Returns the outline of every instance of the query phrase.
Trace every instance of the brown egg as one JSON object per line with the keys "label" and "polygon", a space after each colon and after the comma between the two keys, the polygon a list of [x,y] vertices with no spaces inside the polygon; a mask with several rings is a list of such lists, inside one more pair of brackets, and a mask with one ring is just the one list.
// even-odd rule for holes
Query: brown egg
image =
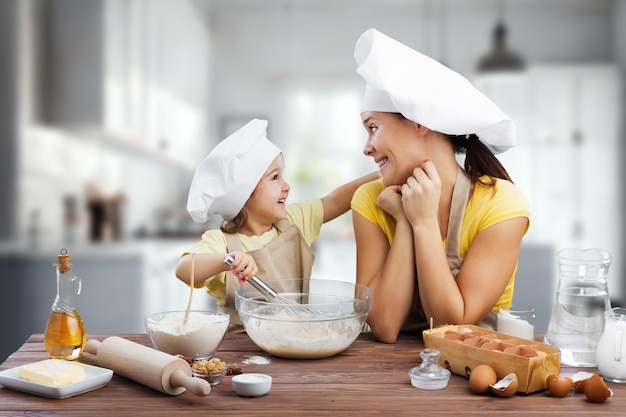
{"label": "brown egg", "polygon": [[487,350],[492,350],[503,351],[509,345],[502,344],[504,343],[498,341],[496,342],[490,341],[492,342],[483,343],[480,347]]}
{"label": "brown egg", "polygon": [[481,394],[487,393],[489,390],[491,385],[495,384],[497,380],[497,376],[495,370],[490,366],[486,364],[482,364],[475,367],[471,372],[469,378],[469,382],[471,390],[476,393]]}
{"label": "brown egg", "polygon": [[536,357],[538,356],[536,351],[522,346],[510,346],[505,348],[504,347],[503,353],[505,353],[526,357]]}
{"label": "brown egg", "polygon": [[463,344],[467,346],[478,347],[481,341],[481,338],[479,337],[469,337],[463,340]]}
{"label": "brown egg", "polygon": [[552,396],[557,397],[563,397],[570,393],[573,385],[573,382],[571,378],[558,375],[549,375],[546,379],[546,386],[548,391]]}
{"label": "brown egg", "polygon": [[506,398],[511,397],[516,393],[519,385],[518,379],[515,373],[510,373],[496,383],[490,386],[492,392],[497,396]]}
{"label": "brown egg", "polygon": [[612,394],[610,390],[607,386],[604,380],[601,376],[595,374],[587,380],[585,384],[584,393],[588,400],[595,403],[599,403],[605,401]]}

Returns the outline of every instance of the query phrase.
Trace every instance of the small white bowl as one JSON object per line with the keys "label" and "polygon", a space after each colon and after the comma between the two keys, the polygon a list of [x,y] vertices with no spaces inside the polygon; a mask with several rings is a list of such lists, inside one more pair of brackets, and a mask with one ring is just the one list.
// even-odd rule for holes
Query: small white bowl
{"label": "small white bowl", "polygon": [[235,391],[238,395],[246,397],[255,397],[262,396],[268,393],[270,390],[272,382],[272,377],[266,374],[254,373],[243,373],[232,377],[232,384]]}

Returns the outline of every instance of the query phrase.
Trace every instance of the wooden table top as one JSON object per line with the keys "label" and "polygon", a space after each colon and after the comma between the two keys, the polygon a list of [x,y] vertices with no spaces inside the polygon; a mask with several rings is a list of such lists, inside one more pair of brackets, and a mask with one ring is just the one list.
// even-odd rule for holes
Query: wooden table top
{"label": "wooden table top", "polygon": [[[407,371],[420,363],[419,353],[423,347],[422,340],[413,335],[402,335],[396,344],[383,344],[364,333],[344,352],[331,358],[315,360],[298,360],[282,359],[265,354],[244,334],[228,334],[216,355],[230,365],[237,364],[244,373],[260,372],[272,375],[273,381],[271,391],[266,396],[254,398],[239,397],[234,393],[229,375],[207,395],[200,398],[187,391],[180,395],[170,396],[115,374],[107,386],[66,399],[50,399],[0,387],[0,416],[22,416],[26,413],[49,416],[127,416],[250,415],[258,416],[327,415],[405,415],[492,416],[614,416],[626,414],[626,384],[607,383],[615,394],[603,403],[590,403],[583,394],[575,392],[564,398],[553,398],[545,391],[505,398],[472,394],[467,379],[453,374],[447,388],[439,390],[423,390],[412,387]],[[0,366],[2,370],[47,358],[42,334],[34,334]],[[145,334],[124,334],[119,336],[149,346],[149,340]],[[261,364],[256,361],[246,364],[244,360],[254,356],[266,356],[271,363]],[[79,361],[93,365],[97,365],[95,356],[86,352]],[[562,367],[561,373],[583,370],[597,372],[596,369]],[[110,335],[89,335],[91,339],[103,340]]]}

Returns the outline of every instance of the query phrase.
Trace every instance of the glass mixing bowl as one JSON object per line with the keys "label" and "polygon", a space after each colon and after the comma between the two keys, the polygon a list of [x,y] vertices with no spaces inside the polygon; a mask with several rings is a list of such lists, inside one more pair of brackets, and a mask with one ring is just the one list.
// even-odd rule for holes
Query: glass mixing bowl
{"label": "glass mixing bowl", "polygon": [[170,311],[155,313],[146,317],[144,321],[146,331],[155,349],[174,355],[180,355],[195,360],[210,359],[222,342],[229,328],[230,316],[222,312],[191,310],[186,325],[184,321],[185,311]]}
{"label": "glass mixing bowl", "polygon": [[[284,358],[311,359],[328,357],[338,354],[350,346],[360,333],[371,307],[372,290],[363,285],[349,282],[319,279],[311,279],[307,292],[279,292],[283,302],[269,301],[249,284],[237,288],[235,295],[236,308],[245,330],[254,343],[269,354]],[[285,280],[265,282],[272,288],[295,288],[302,288],[303,279],[294,279],[295,283],[284,285]]]}

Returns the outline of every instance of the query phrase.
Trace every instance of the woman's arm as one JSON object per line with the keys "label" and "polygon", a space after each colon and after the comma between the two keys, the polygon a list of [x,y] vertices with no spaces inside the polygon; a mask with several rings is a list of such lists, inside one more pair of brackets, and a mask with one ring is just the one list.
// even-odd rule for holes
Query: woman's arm
{"label": "woman's arm", "polygon": [[414,170],[413,174],[402,187],[402,207],[412,227],[420,299],[427,318],[432,318],[435,325],[447,324],[479,323],[496,303],[503,292],[514,270],[518,257],[522,239],[527,228],[528,219],[524,217],[511,218],[491,226],[478,233],[472,242],[456,280],[448,266],[445,250],[441,244],[441,230],[438,218],[438,208],[441,190],[441,182],[436,167],[429,161]]}
{"label": "woman's arm", "polygon": [[357,264],[357,283],[367,286],[373,291],[371,310],[368,315],[367,321],[374,335],[381,341],[387,343],[394,343],[397,339],[399,333],[411,310],[415,286],[412,238],[410,224],[406,221],[400,221],[397,225],[393,243],[390,247],[386,236],[378,226],[356,212],[352,214],[356,242]]}
{"label": "woman's arm", "polygon": [[349,210],[352,197],[359,186],[368,182],[378,179],[380,175],[378,171],[376,171],[345,184],[339,187],[321,199],[324,210],[323,224],[345,213]]}
{"label": "woman's arm", "polygon": [[432,317],[435,325],[450,323],[472,323],[477,324],[486,316],[502,294],[517,264],[521,243],[527,227],[528,219],[523,216],[503,221],[480,232],[474,239],[466,255],[456,281],[448,267],[444,251],[436,245],[432,245],[432,239],[436,236],[434,231],[414,228],[415,256],[418,274],[418,282],[421,301],[427,317]]}

